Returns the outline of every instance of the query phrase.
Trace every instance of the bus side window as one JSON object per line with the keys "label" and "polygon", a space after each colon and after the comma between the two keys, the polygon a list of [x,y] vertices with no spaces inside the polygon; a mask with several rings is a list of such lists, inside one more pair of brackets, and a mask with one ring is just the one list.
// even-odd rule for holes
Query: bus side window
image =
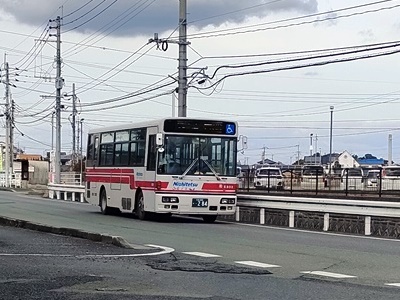
{"label": "bus side window", "polygon": [[98,161],[99,145],[99,136],[95,136],[94,146],[93,161],[93,166],[97,166],[98,165]]}
{"label": "bus side window", "polygon": [[88,136],[87,155],[87,166],[97,166],[98,151],[99,141],[99,137],[93,134],[92,134]]}
{"label": "bus side window", "polygon": [[147,166],[147,170],[150,171],[155,171],[156,169],[156,135],[149,135],[148,148]]}

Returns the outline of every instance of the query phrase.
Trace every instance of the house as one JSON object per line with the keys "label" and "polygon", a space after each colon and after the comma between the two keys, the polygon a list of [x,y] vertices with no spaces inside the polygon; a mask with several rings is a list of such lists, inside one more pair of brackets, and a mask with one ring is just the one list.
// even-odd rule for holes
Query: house
{"label": "house", "polygon": [[332,168],[336,168],[340,167],[341,169],[350,168],[358,168],[360,167],[360,163],[352,156],[353,155],[346,150],[333,159],[331,165]]}

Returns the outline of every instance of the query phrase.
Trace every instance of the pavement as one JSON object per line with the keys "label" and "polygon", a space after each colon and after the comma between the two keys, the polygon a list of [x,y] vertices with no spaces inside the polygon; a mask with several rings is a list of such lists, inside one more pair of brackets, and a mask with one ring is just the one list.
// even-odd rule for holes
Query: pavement
{"label": "pavement", "polygon": [[[145,246],[135,245],[130,244],[123,237],[91,232],[71,228],[59,227],[41,224],[19,219],[16,219],[0,216],[0,225],[27,229],[61,235],[81,238],[113,245],[124,248],[142,250],[147,248]],[[48,193],[47,186],[39,185],[35,185],[28,188],[18,188],[0,187],[0,191],[14,192],[29,195],[36,195],[44,197],[47,197]],[[153,248],[148,248],[150,250]]]}

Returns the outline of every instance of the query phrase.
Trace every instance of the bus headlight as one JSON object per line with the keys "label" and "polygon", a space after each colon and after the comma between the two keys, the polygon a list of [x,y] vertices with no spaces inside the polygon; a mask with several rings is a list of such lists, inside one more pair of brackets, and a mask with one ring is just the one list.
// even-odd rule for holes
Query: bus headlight
{"label": "bus headlight", "polygon": [[235,199],[233,198],[222,198],[220,202],[220,204],[235,204]]}
{"label": "bus headlight", "polygon": [[179,203],[179,198],[177,197],[164,197],[163,195],[162,199],[162,203]]}

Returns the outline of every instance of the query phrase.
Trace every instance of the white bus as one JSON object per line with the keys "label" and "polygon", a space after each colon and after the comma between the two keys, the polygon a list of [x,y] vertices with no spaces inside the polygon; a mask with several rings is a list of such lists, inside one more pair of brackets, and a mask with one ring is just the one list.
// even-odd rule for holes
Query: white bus
{"label": "white bus", "polygon": [[130,124],[116,127],[101,128],[88,132],[88,139],[86,170],[86,198],[89,203],[99,205],[103,214],[107,214],[116,209],[122,212],[134,212],[139,219],[144,219],[151,213],[196,215],[202,217],[205,222],[213,222],[218,215],[231,215],[235,213],[237,197],[236,192],[238,185],[236,173],[237,139],[237,122],[180,118],[169,118],[134,125]]}

